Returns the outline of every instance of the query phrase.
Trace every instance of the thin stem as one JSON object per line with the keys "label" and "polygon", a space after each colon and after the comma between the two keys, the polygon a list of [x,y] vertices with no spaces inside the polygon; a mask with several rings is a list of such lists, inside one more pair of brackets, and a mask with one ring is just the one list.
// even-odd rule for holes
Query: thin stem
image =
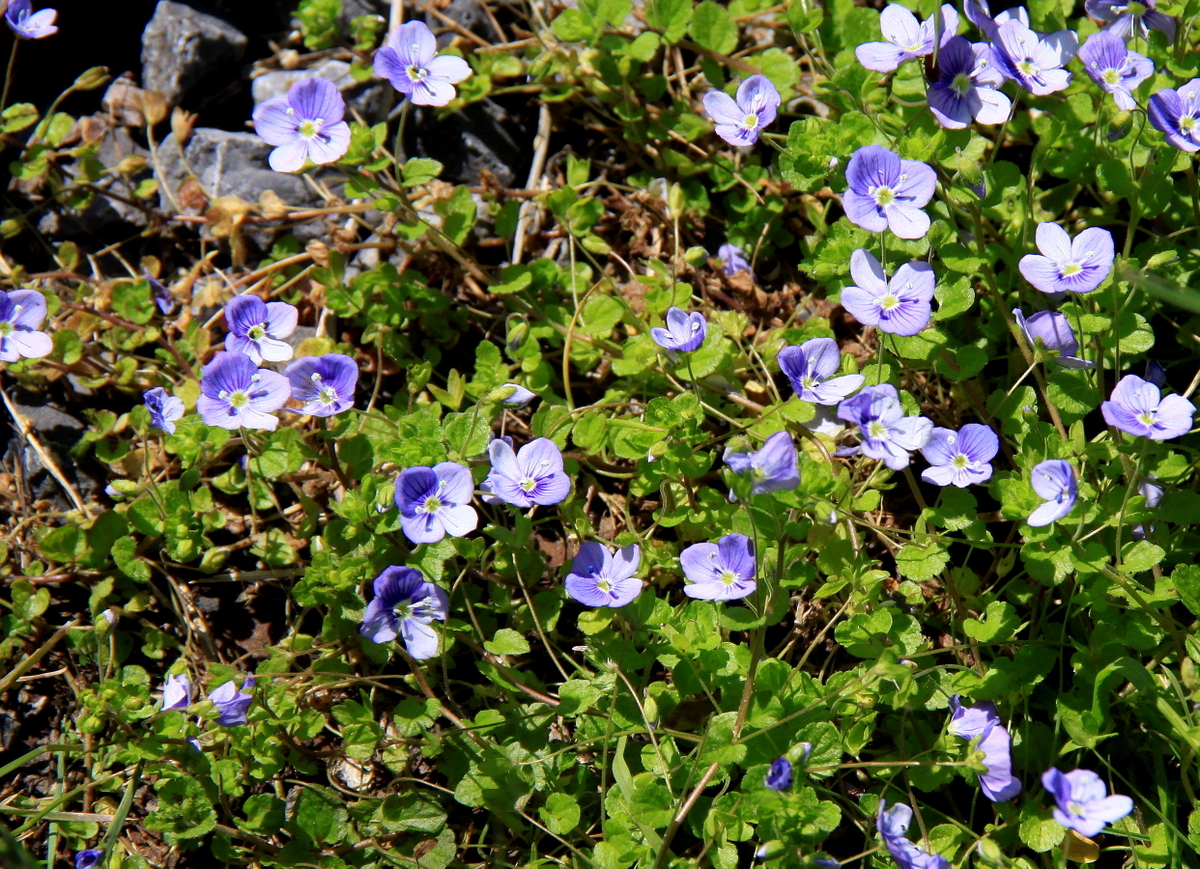
{"label": "thin stem", "polygon": [[17,54],[17,50],[21,40],[14,36],[13,44],[6,70],[5,78],[2,95],[0,95],[0,111],[3,111],[8,106],[8,98],[13,78],[13,74],[15,66],[15,59]]}

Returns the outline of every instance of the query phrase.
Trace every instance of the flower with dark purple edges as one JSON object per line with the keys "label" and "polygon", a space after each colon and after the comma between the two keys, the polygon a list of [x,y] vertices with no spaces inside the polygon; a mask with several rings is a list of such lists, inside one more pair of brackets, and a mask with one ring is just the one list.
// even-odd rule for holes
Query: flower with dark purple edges
{"label": "flower with dark purple edges", "polygon": [[448,613],[449,599],[447,593],[434,583],[428,582],[418,570],[402,566],[392,566],[383,570],[373,583],[374,597],[367,605],[360,629],[362,635],[376,644],[391,642],[401,635],[407,651],[414,659],[423,660],[436,656],[438,649],[438,635],[431,625],[434,620],[445,621]]}
{"label": "flower with dark purple edges", "polygon": [[55,24],[57,13],[55,9],[47,8],[34,13],[31,7],[31,0],[12,0],[5,13],[6,21],[14,33],[19,37],[27,39],[40,39],[56,34],[59,28]]}
{"label": "flower with dark purple edges", "polygon": [[787,791],[793,783],[793,773],[792,766],[786,757],[779,757],[771,763],[769,770],[764,780],[765,787],[775,791]]}
{"label": "flower with dark purple edges", "polygon": [[101,849],[89,849],[76,853],[74,862],[75,864],[75,869],[94,869],[102,863],[105,852]]}
{"label": "flower with dark purple edges", "polygon": [[49,354],[53,348],[52,338],[44,332],[38,330],[44,321],[47,313],[47,304],[44,296],[38,291],[25,289],[0,293],[0,361],[14,362],[22,358],[40,358]]}
{"label": "flower with dark purple edges", "polygon": [[[913,13],[902,5],[892,3],[885,7],[880,16],[880,29],[886,41],[861,43],[855,50],[856,57],[865,69],[886,73],[893,72],[903,63],[911,59],[933,54],[937,43],[944,47],[958,29],[958,15],[954,8],[946,3],[940,7],[940,22],[937,15],[919,23]],[[938,33],[934,33],[939,23]]]}
{"label": "flower with dark purple edges", "polygon": [[800,485],[800,478],[795,447],[790,433],[778,432],[768,437],[759,451],[745,453],[736,453],[727,448],[723,457],[726,464],[736,473],[748,476],[751,482],[751,495],[794,489]]}
{"label": "flower with dark purple edges", "polygon": [[991,14],[988,0],[964,0],[964,13],[968,20],[976,26],[990,40],[994,40],[997,28],[1009,20],[1017,20],[1028,28],[1029,24],[1028,11],[1023,7],[1002,10],[994,18]]}
{"label": "flower with dark purple edges", "polygon": [[899,267],[889,282],[879,260],[865,249],[857,249],[851,254],[850,271],[857,285],[842,288],[841,305],[864,325],[876,326],[882,331],[902,336],[914,336],[928,327],[932,314],[931,304],[937,281],[929,263],[917,261],[906,263]]}
{"label": "flower with dark purple edges", "polygon": [[[1137,488],[1138,492],[1145,500],[1146,509],[1157,510],[1165,491],[1163,487],[1156,482],[1152,474],[1139,481]],[[1148,533],[1142,524],[1138,523],[1131,530],[1131,534],[1134,540],[1144,540]],[[1152,534],[1155,530],[1156,525],[1151,523],[1149,530]]]}
{"label": "flower with dark purple edges", "polygon": [[991,478],[993,471],[991,461],[999,451],[999,439],[989,426],[969,422],[958,433],[948,428],[937,427],[933,429],[928,442],[922,449],[922,453],[931,466],[923,471],[921,477],[927,482],[941,486],[953,485],[961,489],[973,484],[982,484]]}
{"label": "flower with dark purple edges", "polygon": [[488,448],[491,471],[480,487],[488,495],[483,499],[491,503],[508,503],[521,508],[528,508],[536,504],[548,506],[560,503],[570,494],[571,482],[565,473],[561,450],[549,438],[540,437],[529,442],[516,452],[508,441],[498,438],[491,441]]}
{"label": "flower with dark purple edges", "polygon": [[320,356],[301,358],[288,365],[284,373],[291,386],[291,397],[304,403],[303,407],[297,412],[320,417],[332,416],[353,407],[358,374],[358,367],[354,360],[344,354],[331,353]]}
{"label": "flower with dark purple edges", "polygon": [[256,680],[254,676],[250,676],[244,681],[241,691],[233,680],[226,682],[211,692],[207,698],[216,706],[218,712],[217,721],[221,726],[232,727],[247,724],[247,711],[253,701],[251,692],[254,688]]}
{"label": "flower with dark purple edges", "polygon": [[953,36],[938,53],[939,80],[928,87],[928,102],[931,110],[939,124],[948,129],[963,129],[974,121],[986,125],[1003,123],[1008,119],[1012,105],[1010,99],[998,89],[1005,79],[992,61],[990,47],[982,43],[972,45],[965,37]]}
{"label": "flower with dark purple edges", "polygon": [[471,68],[463,58],[451,55],[438,55],[435,37],[427,25],[419,21],[409,21],[401,25],[388,36],[384,45],[375,53],[374,64],[376,74],[388,80],[395,89],[416,105],[440,107],[448,104],[456,95],[455,85],[463,81],[472,74]]}
{"label": "flower with dark purple edges", "polygon": [[1067,317],[1061,313],[1046,311],[1037,312],[1027,319],[1020,308],[1014,308],[1012,312],[1017,323],[1032,348],[1036,350],[1040,344],[1045,350],[1059,353],[1055,360],[1060,366],[1071,369],[1089,369],[1094,367],[1095,363],[1075,356],[1079,349],[1079,345]]}
{"label": "flower with dark purple edges", "polygon": [[229,332],[226,337],[226,349],[232,352],[245,354],[256,364],[261,364],[263,360],[274,362],[290,360],[293,355],[293,348],[283,340],[293,333],[299,320],[296,307],[283,302],[265,302],[257,296],[248,294],[234,297],[226,304],[224,312]]}
{"label": "flower with dark purple edges", "polygon": [[939,855],[927,853],[906,837],[913,815],[911,808],[904,804],[894,804],[891,809],[885,811],[886,801],[880,798],[877,815],[877,828],[889,853],[902,869],[949,869],[950,863]]}
{"label": "flower with dark purple edges", "polygon": [[174,310],[176,303],[170,292],[166,286],[147,272],[143,272],[143,276],[150,286],[154,300],[156,304],[164,315],[168,315]]}
{"label": "flower with dark purple edges", "polygon": [[1100,21],[1109,22],[1104,31],[1125,39],[1135,35],[1140,38],[1147,38],[1151,29],[1159,30],[1166,35],[1168,43],[1174,43],[1176,32],[1176,22],[1174,18],[1156,10],[1156,0],[1085,0],[1085,10],[1088,15]]}
{"label": "flower with dark purple edges", "polygon": [[1154,63],[1147,58],[1127,49],[1123,40],[1108,28],[1093,35],[1080,47],[1078,55],[1086,73],[1101,89],[1112,95],[1119,109],[1129,112],[1138,106],[1131,92],[1154,73]]}
{"label": "flower with dark purple edges", "polygon": [[344,120],[345,103],[336,85],[325,78],[317,76],[298,81],[291,86],[286,97],[277,97],[263,102],[253,111],[253,123],[256,134],[268,144],[275,146],[268,157],[269,166],[277,172],[298,172],[309,162],[320,165],[335,162],[347,153],[351,140],[350,128]]}
{"label": "flower with dark purple edges", "polygon": [[1152,440],[1160,441],[1182,436],[1191,429],[1196,408],[1192,402],[1179,395],[1161,396],[1160,387],[1132,374],[1123,377],[1114,388],[1109,399],[1101,404],[1102,415],[1108,424],[1131,435],[1146,437]]}
{"label": "flower with dark purple edges", "polygon": [[1150,96],[1148,107],[1148,115],[1151,125],[1162,132],[1171,145],[1188,152],[1200,152],[1200,78],[1194,78],[1178,89],[1164,88]]}
{"label": "flower with dark purple edges", "polygon": [[572,563],[571,572],[566,576],[565,584],[567,593],[571,598],[585,606],[619,608],[633,601],[642,592],[643,582],[633,576],[640,562],[640,548],[634,543],[618,550],[614,556],[607,546],[593,540],[582,544]]}
{"label": "flower with dark purple edges", "polygon": [[462,537],[474,530],[478,522],[478,515],[471,503],[474,487],[470,471],[466,467],[450,462],[443,462],[431,467],[417,466],[404,469],[396,480],[394,500],[401,514],[400,520],[403,531],[410,541],[417,544],[438,542],[446,536]]}
{"label": "flower with dark purple edges", "polygon": [[1044,293],[1070,292],[1087,293],[1096,290],[1111,274],[1115,254],[1112,234],[1107,230],[1096,227],[1086,228],[1072,240],[1066,230],[1054,223],[1044,222],[1038,224],[1035,237],[1040,254],[1028,254],[1022,257],[1018,265],[1021,273],[1032,286]]}
{"label": "flower with dark purple edges", "polygon": [[668,351],[677,352],[690,352],[699,348],[705,339],[707,326],[704,316],[699,312],[687,313],[677,307],[673,306],[668,309],[666,316],[666,327],[652,327],[650,333],[654,342]]}
{"label": "flower with dark purple edges", "polygon": [[751,273],[751,267],[742,250],[733,244],[727,243],[719,247],[717,256],[721,260],[724,274],[731,277],[741,271]]}
{"label": "flower with dark purple edges", "polygon": [[971,707],[962,707],[959,695],[954,695],[950,702],[952,717],[948,728],[951,733],[966,740],[978,740],[977,747],[983,754],[982,763],[986,770],[979,778],[980,787],[986,797],[993,802],[1008,802],[1022,791],[1022,784],[1012,775],[1011,738],[1006,728],[1002,725],[994,704],[986,701]]}
{"label": "flower with dark purple edges", "polygon": [[1042,783],[1047,792],[1054,797],[1057,806],[1053,811],[1054,820],[1064,827],[1090,838],[1096,836],[1108,825],[1130,814],[1134,808],[1131,797],[1116,794],[1109,796],[1104,781],[1094,771],[1079,769],[1064,773],[1053,767],[1042,775]]}
{"label": "flower with dark purple edges", "polygon": [[722,537],[718,543],[703,542],[689,546],[680,553],[680,563],[689,582],[684,588],[685,594],[694,599],[721,601],[742,599],[753,593],[758,586],[755,579],[756,565],[753,541],[744,534],[733,533]]}
{"label": "flower with dark purple edges", "polygon": [[272,414],[282,408],[290,396],[290,387],[285,377],[273,371],[257,368],[250,358],[239,353],[220,352],[202,369],[201,384],[201,396],[195,405],[205,424],[231,430],[242,428],[274,431],[279,420]]}
{"label": "flower with dark purple edges", "polygon": [[1078,44],[1077,34],[1064,30],[1042,36],[1014,18],[997,27],[992,48],[993,62],[1006,78],[1011,78],[1033,95],[1044,95],[1065,89],[1069,85],[1072,75],[1063,68],[1075,55]]}
{"label": "flower with dark purple edges", "polygon": [[845,171],[849,189],[841,196],[846,215],[851,222],[871,232],[881,232],[888,228],[899,238],[916,239],[926,236],[930,226],[930,219],[921,209],[931,200],[936,188],[936,173],[931,167],[921,161],[903,160],[893,152],[878,145],[860,147],[852,156]]}
{"label": "flower with dark purple edges", "polygon": [[815,404],[829,406],[835,405],[862,386],[866,378],[858,373],[834,377],[841,365],[841,355],[833,338],[819,337],[807,341],[798,346],[786,346],[780,351],[777,360],[781,370],[787,377],[799,399]]}
{"label": "flower with dark purple edges", "polygon": [[150,415],[151,425],[168,434],[174,434],[176,430],[175,421],[182,417],[185,410],[184,403],[179,398],[168,395],[162,387],[155,387],[145,392],[143,397],[144,403]]}
{"label": "flower with dark purple edges", "polygon": [[1031,485],[1037,495],[1046,501],[1031,513],[1026,521],[1030,526],[1039,527],[1048,525],[1068,515],[1075,506],[1077,499],[1077,481],[1074,469],[1067,461],[1059,459],[1049,459],[1038,464],[1031,470]]}
{"label": "flower with dark purple edges", "polygon": [[191,685],[189,677],[185,674],[172,674],[168,676],[163,686],[162,709],[164,711],[186,708],[191,703]]}
{"label": "flower with dark purple edges", "polygon": [[502,404],[513,407],[523,407],[536,398],[537,394],[530,390],[515,383],[507,383],[502,385],[501,389],[510,391],[506,393],[505,397],[499,399]]}
{"label": "flower with dark purple edges", "polygon": [[838,417],[859,427],[862,454],[883,461],[890,470],[902,470],[910,464],[910,451],[923,448],[929,442],[933,427],[932,421],[919,416],[905,416],[897,391],[890,383],[865,387],[860,393],[842,402],[838,409]]}
{"label": "flower with dark purple edges", "polygon": [[745,79],[738,87],[735,98],[719,90],[710,90],[703,96],[703,103],[706,111],[715,123],[714,132],[729,144],[736,146],[749,146],[758,141],[760,131],[775,120],[782,96],[768,78],[757,73]]}

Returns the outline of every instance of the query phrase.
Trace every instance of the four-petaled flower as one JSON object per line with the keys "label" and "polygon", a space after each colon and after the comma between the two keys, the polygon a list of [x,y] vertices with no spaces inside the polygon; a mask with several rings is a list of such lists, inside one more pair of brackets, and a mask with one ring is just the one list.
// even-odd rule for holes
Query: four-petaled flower
{"label": "four-petaled flower", "polygon": [[185,708],[191,703],[191,683],[187,674],[172,674],[167,677],[163,687],[162,707],[163,711]]}
{"label": "four-petaled flower", "polygon": [[1133,436],[1141,436],[1160,441],[1182,436],[1190,430],[1196,409],[1192,402],[1179,395],[1170,395],[1162,397],[1158,386],[1130,373],[1123,377],[1113,389],[1110,399],[1101,404],[1102,415],[1108,424]]}
{"label": "four-petaled flower", "polygon": [[293,348],[282,339],[289,337],[295,330],[298,319],[297,309],[292,305],[282,302],[265,302],[256,295],[241,295],[233,298],[226,304],[224,312],[229,332],[226,338],[226,349],[232,352],[245,354],[256,364],[261,364],[263,360],[274,362],[285,361],[293,357]]}
{"label": "four-petaled flower", "polygon": [[185,409],[184,404],[179,398],[168,395],[162,387],[156,387],[145,392],[143,397],[144,403],[149,412],[152,426],[168,434],[174,434],[176,430],[175,421],[182,417]]}
{"label": "four-petaled flower", "polygon": [[921,477],[927,482],[941,486],[953,485],[962,488],[975,484],[982,484],[991,478],[993,469],[990,463],[999,450],[999,439],[992,429],[982,424],[970,423],[963,426],[959,432],[937,426],[933,429],[928,442],[922,449],[922,453],[931,466],[923,471]]}
{"label": "four-petaled flower", "polygon": [[415,659],[423,660],[436,656],[438,649],[438,636],[431,624],[434,620],[446,621],[449,600],[446,592],[434,583],[428,582],[418,570],[402,566],[392,566],[383,570],[373,583],[375,597],[368,603],[360,629],[362,635],[378,645],[389,642],[402,635],[407,652]]}
{"label": "four-petaled flower", "polygon": [[727,601],[741,599],[753,593],[757,587],[755,579],[756,566],[753,542],[746,535],[734,533],[723,536],[717,544],[707,542],[694,544],[684,549],[680,555],[680,563],[689,582],[684,588],[685,594],[694,599]]}
{"label": "four-petaled flower", "polygon": [[1107,825],[1129,815],[1133,808],[1133,799],[1123,795],[1108,795],[1105,783],[1094,771],[1079,769],[1064,773],[1053,767],[1042,775],[1042,783],[1047,792],[1053,796],[1058,806],[1053,811],[1053,818],[1065,828],[1072,829],[1085,837],[1093,837],[1099,834]]}
{"label": "four-petaled flower", "polygon": [[1119,109],[1129,111],[1138,107],[1131,92],[1154,73],[1154,64],[1150,59],[1127,49],[1123,40],[1108,28],[1093,35],[1080,47],[1078,55],[1088,76],[1103,90],[1112,95]]}
{"label": "four-petaled flower", "polygon": [[1056,359],[1057,363],[1063,367],[1073,369],[1082,369],[1095,367],[1095,363],[1075,356],[1079,349],[1079,345],[1067,317],[1061,313],[1046,311],[1038,312],[1027,318],[1018,307],[1011,312],[1033,350],[1037,350],[1039,343],[1047,351],[1053,351],[1059,354]]}
{"label": "four-petaled flower", "polygon": [[841,365],[841,355],[834,340],[825,336],[807,340],[801,346],[786,346],[780,351],[777,360],[781,370],[786,375],[798,398],[804,401],[827,406],[836,405],[863,385],[865,378],[862,374],[850,374],[834,377]]}
{"label": "four-petaled flower", "polygon": [[1148,107],[1148,115],[1151,125],[1163,132],[1168,142],[1179,149],[1189,152],[1200,151],[1200,97],[1200,78],[1195,78],[1177,89],[1165,88],[1150,96]]}
{"label": "four-petaled flower", "polygon": [[255,676],[250,676],[244,682],[240,691],[235,681],[228,681],[211,692],[207,698],[216,706],[218,712],[217,721],[220,725],[228,727],[244,725],[248,722],[247,711],[253,701],[252,691],[256,682]]}
{"label": "four-petaled flower", "polygon": [[777,791],[787,791],[793,783],[793,767],[786,757],[779,757],[772,763],[764,780],[764,784],[766,788]]}
{"label": "four-petaled flower", "polygon": [[757,142],[761,130],[775,120],[782,97],[769,79],[758,73],[749,77],[740,84],[736,93],[736,99],[719,90],[711,90],[704,95],[703,102],[705,109],[716,124],[714,130],[728,144],[736,146],[748,146]]}
{"label": "four-petaled flower", "polygon": [[289,364],[284,373],[291,386],[291,397],[304,403],[303,407],[297,412],[320,417],[333,416],[353,407],[359,367],[349,356],[337,353],[330,353],[316,357],[304,357]]}
{"label": "four-petaled flower", "polygon": [[571,486],[570,478],[565,474],[561,450],[548,438],[540,437],[529,442],[516,451],[506,439],[498,438],[491,441],[488,451],[492,467],[488,476],[479,488],[488,495],[483,498],[490,503],[508,503],[521,508],[527,508],[536,504],[547,506],[561,503],[569,495]]}
{"label": "four-petaled flower", "polygon": [[1176,32],[1176,23],[1174,18],[1158,11],[1156,7],[1156,0],[1085,0],[1085,10],[1089,16],[1101,21],[1110,22],[1103,32],[1111,33],[1125,40],[1135,35],[1140,38],[1148,38],[1149,30],[1158,29],[1166,35],[1168,43],[1174,43]]}
{"label": "four-petaled flower", "polygon": [[474,486],[470,471],[466,467],[450,462],[443,462],[431,467],[417,466],[404,469],[396,480],[394,500],[401,514],[400,521],[405,534],[412,543],[433,543],[441,540],[448,534],[453,537],[462,537],[474,530],[479,518],[471,503]]}
{"label": "four-petaled flower", "polygon": [[565,579],[566,591],[571,598],[585,606],[619,608],[633,601],[643,589],[642,581],[634,577],[640,561],[640,548],[634,543],[618,550],[614,556],[607,546],[593,540],[582,544],[572,563],[571,571]]}
{"label": "four-petaled flower", "polygon": [[878,145],[860,147],[852,156],[845,171],[849,188],[842,196],[843,206],[849,221],[871,232],[881,232],[888,227],[899,238],[915,239],[924,237],[930,228],[930,219],[921,209],[931,200],[936,188],[936,173],[931,167],[921,161],[903,160],[895,153]]}
{"label": "four-petaled flower", "polygon": [[274,431],[279,420],[272,414],[282,408],[290,396],[290,387],[285,377],[273,371],[257,368],[250,358],[239,353],[220,352],[202,369],[201,392],[196,407],[205,424],[231,430],[242,428]]}
{"label": "four-petaled flower", "polygon": [[896,803],[890,810],[885,810],[887,802],[880,798],[877,815],[877,828],[889,853],[902,869],[949,869],[950,863],[938,854],[929,854],[905,837],[914,813],[908,805]]}
{"label": "four-petaled flower", "polygon": [[1004,77],[992,61],[990,47],[984,43],[972,44],[962,36],[955,36],[947,42],[938,55],[939,80],[928,87],[928,102],[931,110],[940,125],[949,129],[963,129],[974,121],[983,124],[1001,124],[1007,120],[1012,106],[1010,99],[998,89],[1004,83]]}
{"label": "four-petaled flower", "polygon": [[741,271],[751,272],[750,264],[742,250],[734,244],[726,243],[718,248],[717,256],[721,260],[724,274],[731,277]]}
{"label": "four-petaled flower", "polygon": [[886,73],[896,70],[903,63],[913,58],[926,56],[934,53],[935,43],[944,47],[958,29],[958,15],[954,8],[948,4],[941,5],[940,14],[920,23],[910,10],[899,4],[890,4],[881,12],[880,27],[886,42],[869,42],[859,45],[854,51],[863,68]]}
{"label": "four-petaled flower", "polygon": [[76,869],[94,869],[100,865],[104,856],[104,851],[101,849],[89,849],[76,853],[74,863]]}
{"label": "four-petaled flower", "polygon": [[48,334],[37,330],[46,318],[47,306],[44,296],[39,291],[26,289],[0,293],[0,361],[14,362],[22,358],[42,358],[53,350],[53,343]]}
{"label": "four-petaled flower", "polygon": [[1064,30],[1041,36],[1017,19],[1011,19],[997,27],[992,48],[993,62],[1007,78],[1013,79],[1022,87],[1034,95],[1044,95],[1065,89],[1070,83],[1071,73],[1062,68],[1074,57],[1078,44],[1076,33]]}
{"label": "four-petaled flower", "polygon": [[668,309],[666,316],[666,327],[651,327],[650,333],[654,342],[668,351],[677,352],[691,352],[699,348],[705,339],[707,328],[704,316],[699,312],[686,313],[680,308],[673,306]]}
{"label": "four-petaled flower", "polygon": [[760,450],[748,453],[736,453],[727,448],[723,457],[726,464],[736,473],[748,475],[751,482],[751,494],[761,494],[798,488],[800,480],[795,446],[790,434],[786,432],[777,432],[767,438]]}
{"label": "four-petaled flower", "polygon": [[1096,290],[1111,274],[1115,251],[1112,235],[1108,230],[1095,227],[1087,228],[1072,240],[1066,230],[1054,223],[1045,222],[1037,224],[1036,241],[1040,254],[1026,254],[1019,262],[1019,270],[1029,283],[1041,292],[1048,293],[1066,292],[1087,293]]}
{"label": "four-petaled flower", "polygon": [[31,0],[12,0],[5,13],[6,21],[14,33],[19,37],[29,39],[41,39],[55,34],[59,30],[55,23],[57,13],[55,9],[47,8],[34,13],[31,7]]}
{"label": "four-petaled flower", "polygon": [[292,85],[285,97],[278,97],[265,101],[253,111],[254,132],[268,144],[275,146],[268,157],[269,166],[277,172],[297,172],[309,161],[315,164],[327,164],[339,160],[349,148],[351,137],[349,126],[344,120],[345,103],[336,85],[327,79],[318,76],[300,80]]}
{"label": "four-petaled flower", "polygon": [[1046,501],[1031,513],[1026,523],[1034,527],[1046,526],[1068,515],[1075,506],[1077,499],[1077,479],[1073,468],[1067,461],[1059,459],[1049,459],[1038,464],[1031,470],[1031,485],[1037,495]]}
{"label": "four-petaled flower", "polygon": [[376,74],[388,80],[394,88],[416,105],[440,107],[448,104],[457,95],[454,86],[472,75],[472,69],[463,58],[451,55],[438,55],[435,37],[426,24],[419,21],[410,21],[401,25],[389,35],[384,45],[376,53],[374,60]]}
{"label": "four-petaled flower", "polygon": [[952,716],[948,731],[965,740],[978,740],[977,747],[983,754],[982,763],[986,770],[979,778],[980,787],[986,797],[993,802],[1008,802],[1022,791],[1021,782],[1012,775],[1011,737],[1006,728],[1002,725],[994,704],[986,701],[971,707],[963,707],[958,695],[953,695],[950,701]]}
{"label": "four-petaled flower", "polygon": [[881,331],[902,336],[914,336],[928,326],[932,315],[931,304],[937,282],[932,267],[926,262],[916,261],[902,264],[889,282],[879,260],[865,249],[856,249],[851,256],[850,265],[851,275],[858,285],[842,288],[841,305],[864,325],[878,326]]}
{"label": "four-petaled flower", "polygon": [[882,384],[864,388],[862,392],[842,402],[837,411],[839,419],[857,424],[860,430],[861,452],[868,457],[882,460],[891,470],[902,470],[910,464],[910,451],[923,448],[929,442],[933,427],[932,421],[919,416],[905,416],[897,391],[891,384]]}

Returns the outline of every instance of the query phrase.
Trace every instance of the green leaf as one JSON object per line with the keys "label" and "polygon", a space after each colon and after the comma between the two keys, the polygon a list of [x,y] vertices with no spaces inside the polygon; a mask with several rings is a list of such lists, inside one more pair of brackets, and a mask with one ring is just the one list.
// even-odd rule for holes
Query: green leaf
{"label": "green leaf", "polygon": [[1021,624],[1021,620],[1014,607],[1005,602],[995,601],[987,606],[982,621],[970,618],[966,619],[963,624],[964,632],[972,638],[984,643],[994,643],[1007,642],[1014,637]]}
{"label": "green leaf", "polygon": [[925,581],[941,574],[950,560],[950,554],[943,545],[937,542],[931,542],[923,546],[908,544],[896,556],[897,571],[907,578],[919,581]]}
{"label": "green leaf", "polygon": [[649,0],[645,7],[646,25],[660,33],[667,44],[675,44],[684,36],[692,19],[693,9],[691,0]]}
{"label": "green leaf", "polygon": [[492,640],[483,642],[485,650],[497,655],[522,655],[530,652],[530,646],[525,637],[516,631],[508,628],[503,628],[496,633]]}
{"label": "green leaf", "polygon": [[402,170],[402,183],[404,187],[414,187],[429,183],[440,175],[444,167],[442,163],[434,159],[413,157],[409,159],[405,164]]}
{"label": "green leaf", "polygon": [[737,27],[726,8],[711,0],[705,0],[695,8],[690,30],[695,41],[703,47],[719,53],[729,55],[735,48],[738,41]]}
{"label": "green leaf", "polygon": [[579,804],[575,797],[565,793],[555,793],[548,796],[544,807],[539,809],[539,815],[551,832],[561,835],[567,835],[579,824],[581,812]]}

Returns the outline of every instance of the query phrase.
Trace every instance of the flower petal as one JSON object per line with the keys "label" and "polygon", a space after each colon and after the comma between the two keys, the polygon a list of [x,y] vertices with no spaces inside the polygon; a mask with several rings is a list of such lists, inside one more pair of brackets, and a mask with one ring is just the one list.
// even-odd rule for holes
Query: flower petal
{"label": "flower petal", "polygon": [[460,83],[472,75],[472,70],[467,61],[460,57],[453,55],[439,55],[424,65],[429,75],[442,81],[452,84]]}

